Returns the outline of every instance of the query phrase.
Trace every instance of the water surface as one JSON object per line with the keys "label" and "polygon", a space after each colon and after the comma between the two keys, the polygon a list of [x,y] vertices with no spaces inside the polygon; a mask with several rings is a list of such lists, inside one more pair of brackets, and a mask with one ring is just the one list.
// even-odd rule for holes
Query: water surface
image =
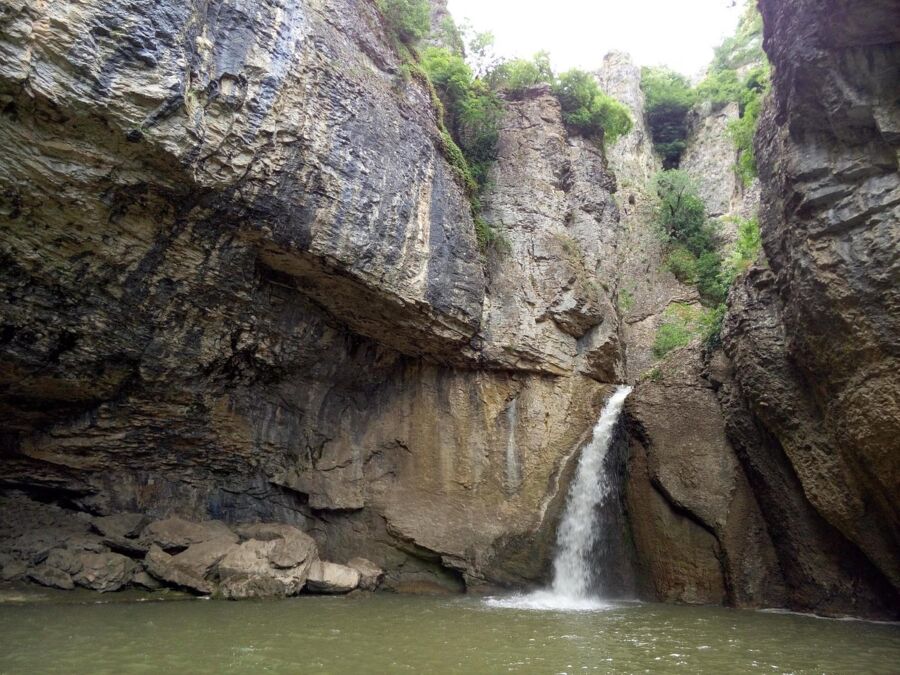
{"label": "water surface", "polygon": [[614,605],[594,611],[569,612],[497,607],[475,597],[436,598],[382,594],[341,597],[300,597],[288,600],[231,602],[190,599],[179,601],[121,601],[130,596],[61,595],[47,594],[42,602],[9,595],[0,608],[0,672],[7,673],[382,673],[386,672],[473,673],[635,673],[897,673],[900,668],[900,626],[854,621],[835,621],[796,615],[647,604]]}

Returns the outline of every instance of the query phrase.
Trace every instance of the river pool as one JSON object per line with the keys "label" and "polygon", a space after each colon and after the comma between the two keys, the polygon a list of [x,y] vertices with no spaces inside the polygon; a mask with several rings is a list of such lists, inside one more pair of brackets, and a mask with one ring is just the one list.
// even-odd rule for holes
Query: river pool
{"label": "river pool", "polygon": [[897,625],[823,619],[798,615],[722,609],[626,603],[592,611],[570,612],[498,607],[477,597],[429,597],[380,594],[343,597],[300,597],[286,600],[233,602],[192,599],[158,601],[130,595],[4,594],[0,601],[0,673],[375,673],[398,672],[423,673],[671,673],[900,673],[900,629]]}

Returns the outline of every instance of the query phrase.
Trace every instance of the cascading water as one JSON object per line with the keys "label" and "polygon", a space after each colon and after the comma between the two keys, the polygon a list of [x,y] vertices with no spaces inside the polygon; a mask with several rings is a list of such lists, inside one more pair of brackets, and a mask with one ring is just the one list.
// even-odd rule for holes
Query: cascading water
{"label": "cascading water", "polygon": [[551,588],[523,596],[488,600],[491,606],[539,609],[578,610],[597,609],[608,606],[598,598],[592,597],[590,588],[592,576],[590,554],[599,533],[594,511],[612,491],[612,478],[604,468],[604,461],[612,444],[617,423],[625,401],[632,388],[621,385],[608,400],[594,429],[590,442],[583,448],[578,464],[575,477],[570,487],[564,512],[557,534],[557,550],[554,562],[554,576]]}

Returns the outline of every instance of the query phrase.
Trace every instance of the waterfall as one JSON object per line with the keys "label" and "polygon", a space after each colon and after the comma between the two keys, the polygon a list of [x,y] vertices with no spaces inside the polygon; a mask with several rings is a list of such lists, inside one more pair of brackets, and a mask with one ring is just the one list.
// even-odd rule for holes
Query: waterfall
{"label": "waterfall", "polygon": [[553,565],[554,573],[552,587],[523,596],[488,599],[490,606],[529,609],[584,610],[605,608],[609,606],[591,594],[592,569],[590,555],[595,542],[601,534],[594,510],[612,493],[613,478],[604,462],[612,444],[616,426],[626,399],[631,391],[631,386],[619,386],[604,406],[599,419],[594,427],[591,440],[582,450],[575,476],[568,493],[564,512],[557,533],[557,550]]}
{"label": "waterfall", "polygon": [[631,391],[631,387],[620,385],[606,404],[593,430],[592,439],[582,451],[575,478],[570,488],[564,513],[557,534],[557,551],[554,564],[553,592],[560,596],[573,599],[584,599],[588,597],[591,574],[589,555],[592,547],[598,536],[598,523],[594,515],[594,508],[601,504],[611,491],[611,478],[604,470],[604,461],[612,443],[616,425],[626,398]]}

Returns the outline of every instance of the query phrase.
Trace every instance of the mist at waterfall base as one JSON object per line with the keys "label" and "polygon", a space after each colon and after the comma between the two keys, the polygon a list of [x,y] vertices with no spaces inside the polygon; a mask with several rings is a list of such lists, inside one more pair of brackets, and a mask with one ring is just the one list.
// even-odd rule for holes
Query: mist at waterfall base
{"label": "mist at waterfall base", "polygon": [[556,553],[553,565],[553,581],[549,588],[530,593],[484,600],[490,607],[564,611],[592,611],[612,608],[614,604],[603,598],[605,572],[591,562],[598,543],[611,536],[610,526],[614,524],[596,517],[597,508],[612,498],[618,498],[616,464],[607,460],[614,442],[616,430],[624,403],[632,388],[620,385],[604,406],[589,443],[582,450],[557,533]]}

